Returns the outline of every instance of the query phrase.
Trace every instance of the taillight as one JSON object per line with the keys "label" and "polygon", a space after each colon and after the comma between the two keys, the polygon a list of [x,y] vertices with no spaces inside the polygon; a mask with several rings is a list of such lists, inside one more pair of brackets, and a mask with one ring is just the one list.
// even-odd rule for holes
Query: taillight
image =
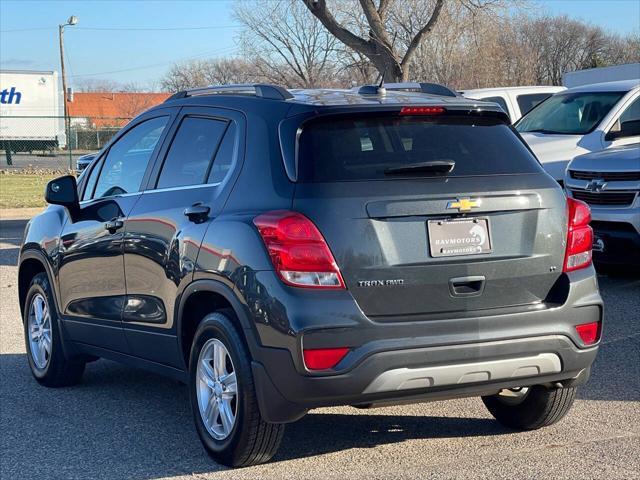
{"label": "taillight", "polygon": [[406,106],[401,108],[400,115],[437,115],[441,114],[445,112],[445,108],[441,107],[425,106]]}
{"label": "taillight", "polygon": [[601,333],[601,321],[578,325],[575,328],[578,334],[585,345],[591,345],[596,343],[600,339]]}
{"label": "taillight", "polygon": [[287,284],[298,287],[341,289],[345,288],[341,274],[332,254],[319,230],[308,218],[298,212],[286,211],[272,211],[260,215],[253,220],[266,246],[275,269],[282,280]]}
{"label": "taillight", "polygon": [[304,349],[303,354],[305,366],[310,370],[326,370],[335,367],[344,357],[348,352],[350,348],[343,347],[338,348],[316,349]]}
{"label": "taillight", "polygon": [[565,259],[563,271],[568,272],[587,267],[592,263],[592,255],[593,233],[592,229],[589,225],[591,218],[591,214],[589,206],[584,202],[571,198],[567,198],[568,212],[568,226],[567,243]]}

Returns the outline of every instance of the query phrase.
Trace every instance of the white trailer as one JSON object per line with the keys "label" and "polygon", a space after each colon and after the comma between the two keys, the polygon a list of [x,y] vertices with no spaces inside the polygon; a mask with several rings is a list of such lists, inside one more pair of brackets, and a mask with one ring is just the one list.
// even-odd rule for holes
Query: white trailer
{"label": "white trailer", "polygon": [[595,68],[568,72],[563,75],[563,85],[568,88],[599,83],[626,80],[640,79],[640,63],[633,63],[613,66]]}
{"label": "white trailer", "polygon": [[0,72],[0,149],[5,150],[10,156],[10,152],[48,150],[64,147],[66,143],[64,116],[63,94],[58,82],[58,73],[54,71],[15,71],[5,70]]}

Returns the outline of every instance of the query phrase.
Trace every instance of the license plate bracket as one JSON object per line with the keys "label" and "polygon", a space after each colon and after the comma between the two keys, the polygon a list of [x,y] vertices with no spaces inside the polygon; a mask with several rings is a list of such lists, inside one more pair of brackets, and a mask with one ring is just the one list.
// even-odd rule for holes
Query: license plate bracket
{"label": "license plate bracket", "polygon": [[427,222],[428,236],[431,257],[446,257],[474,255],[492,253],[489,218],[485,217],[475,217],[471,218],[463,217],[465,218],[430,220]]}

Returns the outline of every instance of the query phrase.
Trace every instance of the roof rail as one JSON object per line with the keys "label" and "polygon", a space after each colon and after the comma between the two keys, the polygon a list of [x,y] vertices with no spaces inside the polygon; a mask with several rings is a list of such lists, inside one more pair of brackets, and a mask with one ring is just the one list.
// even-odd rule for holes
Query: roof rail
{"label": "roof rail", "polygon": [[443,96],[451,96],[455,97],[459,96],[455,91],[443,85],[434,83],[422,82],[404,82],[402,83],[385,83],[384,86],[387,90],[396,91],[405,91],[422,93]]}
{"label": "roof rail", "polygon": [[257,97],[278,100],[285,100],[294,98],[290,92],[281,86],[269,84],[234,84],[230,85],[222,85],[203,87],[186,90],[178,92],[168,98],[167,101],[194,96],[217,94],[229,94],[254,95]]}

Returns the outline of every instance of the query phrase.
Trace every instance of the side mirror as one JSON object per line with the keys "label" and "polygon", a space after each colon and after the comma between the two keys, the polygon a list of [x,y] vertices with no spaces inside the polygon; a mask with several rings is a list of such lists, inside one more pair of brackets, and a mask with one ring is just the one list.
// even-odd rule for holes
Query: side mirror
{"label": "side mirror", "polygon": [[622,138],[636,136],[640,136],[640,120],[629,120],[631,121],[622,122],[620,125],[620,129],[616,131],[610,131],[605,135],[605,140],[610,141],[614,140],[618,138]]}
{"label": "side mirror", "polygon": [[64,206],[68,209],[73,217],[79,210],[79,200],[77,186],[75,177],[71,175],[68,175],[51,180],[47,185],[45,193],[45,199],[47,203]]}

